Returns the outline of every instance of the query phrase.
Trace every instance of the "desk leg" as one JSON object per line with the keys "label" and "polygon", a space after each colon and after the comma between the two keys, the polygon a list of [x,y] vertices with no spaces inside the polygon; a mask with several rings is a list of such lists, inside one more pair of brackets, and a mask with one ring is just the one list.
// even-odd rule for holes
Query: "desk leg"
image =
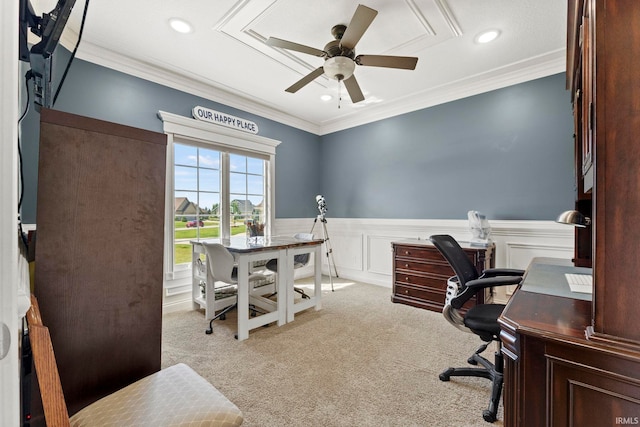
{"label": "desk leg", "polygon": [[[315,284],[314,290],[315,302],[315,309],[316,311],[321,309],[322,280],[322,264],[321,249],[321,245],[316,245],[314,252],[314,262]],[[331,274],[330,270],[328,274]]]}
{"label": "desk leg", "polygon": [[238,311],[237,317],[238,321],[237,330],[237,337],[238,341],[247,339],[249,334],[248,324],[249,320],[248,318],[249,304],[249,284],[248,280],[249,274],[249,262],[241,255],[237,258],[238,266],[238,287],[237,291]]}
{"label": "desk leg", "polygon": [[277,286],[276,290],[278,297],[276,303],[276,307],[278,314],[277,326],[281,326],[287,323],[287,318],[289,298],[289,287],[293,285],[289,281],[289,262],[291,265],[291,271],[293,271],[293,260],[289,260],[288,252],[285,248],[278,251],[278,265],[287,267],[284,270],[279,272],[276,282]]}
{"label": "desk leg", "polygon": [[294,255],[288,250],[279,252],[282,256],[284,252],[284,257],[279,259],[279,263],[284,262],[281,264],[287,267],[281,272],[282,276],[282,280],[286,297],[286,321],[291,323],[294,319],[294,294],[295,296],[294,287]]}
{"label": "desk leg", "polygon": [[[282,280],[287,280],[288,282],[286,289],[287,293],[287,322],[292,322],[296,313],[309,308],[313,306],[316,311],[321,309],[322,283],[322,268],[321,245],[319,244],[313,247],[305,246],[307,247],[289,249],[286,259],[286,271],[281,272],[283,275]],[[294,287],[294,256],[300,253],[313,253],[314,257],[314,289],[313,296],[309,299],[300,300],[296,304],[294,298],[295,294]]]}

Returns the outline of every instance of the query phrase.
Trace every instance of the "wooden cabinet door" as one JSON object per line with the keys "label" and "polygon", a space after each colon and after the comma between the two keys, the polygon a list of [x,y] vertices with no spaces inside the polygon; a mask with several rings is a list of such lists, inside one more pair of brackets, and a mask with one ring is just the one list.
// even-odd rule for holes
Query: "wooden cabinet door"
{"label": "wooden cabinet door", "polygon": [[42,110],[41,119],[38,182],[35,293],[38,298],[44,323],[50,330],[66,401],[71,415],[84,406],[136,380],[160,369],[163,272],[163,248],[166,135],[51,110]]}

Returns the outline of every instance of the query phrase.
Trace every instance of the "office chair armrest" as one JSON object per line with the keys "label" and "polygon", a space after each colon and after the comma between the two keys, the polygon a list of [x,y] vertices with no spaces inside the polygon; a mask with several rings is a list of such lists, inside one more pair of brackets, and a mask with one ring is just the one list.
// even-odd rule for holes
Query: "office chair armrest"
{"label": "office chair armrest", "polygon": [[522,276],[496,276],[498,277],[481,278],[470,281],[466,283],[466,289],[451,300],[451,306],[456,309],[459,309],[478,292],[486,288],[499,286],[514,285],[518,284],[522,281]]}
{"label": "office chair armrest", "polygon": [[504,268],[491,268],[483,271],[481,277],[482,278],[488,277],[505,276],[524,276],[525,270],[518,269]]}
{"label": "office chair armrest", "polygon": [[513,285],[519,284],[522,280],[522,276],[498,276],[494,277],[481,278],[472,280],[466,283],[467,288],[471,289],[475,292],[490,287],[500,286]]}

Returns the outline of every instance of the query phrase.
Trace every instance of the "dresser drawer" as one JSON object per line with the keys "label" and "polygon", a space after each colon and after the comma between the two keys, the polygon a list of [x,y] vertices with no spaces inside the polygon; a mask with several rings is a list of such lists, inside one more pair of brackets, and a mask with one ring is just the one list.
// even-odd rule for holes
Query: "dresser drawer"
{"label": "dresser drawer", "polygon": [[418,287],[396,283],[395,286],[395,295],[399,297],[434,302],[440,307],[444,306],[445,296],[445,291],[430,288]]}
{"label": "dresser drawer", "polygon": [[446,261],[440,253],[434,248],[415,247],[409,246],[395,246],[395,253],[396,257],[411,258],[415,258],[423,260],[434,260],[447,263]]}
{"label": "dresser drawer", "polygon": [[[396,284],[394,288],[394,293],[392,299],[393,302],[407,303],[410,305],[420,306],[435,311],[440,311],[444,306],[446,295],[445,291],[440,291],[435,289],[414,287],[410,285]],[[460,311],[464,313],[465,312],[472,307],[476,305],[477,301],[477,297],[475,296],[465,303]]]}
{"label": "dresser drawer", "polygon": [[422,272],[440,276],[446,280],[447,279],[455,274],[449,264],[444,261],[440,262],[426,262],[417,260],[402,258],[396,258],[394,262],[396,271],[400,270],[407,272]]}
{"label": "dresser drawer", "polygon": [[447,287],[446,278],[434,276],[425,275],[409,274],[402,272],[396,271],[395,278],[395,284],[402,284],[413,285],[414,287],[429,288],[438,290],[445,291]]}

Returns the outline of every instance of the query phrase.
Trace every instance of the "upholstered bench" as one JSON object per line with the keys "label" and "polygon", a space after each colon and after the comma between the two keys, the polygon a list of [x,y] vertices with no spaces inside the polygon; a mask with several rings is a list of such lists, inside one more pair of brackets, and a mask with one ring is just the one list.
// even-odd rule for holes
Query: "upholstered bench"
{"label": "upholstered bench", "polygon": [[242,412],[219,391],[206,380],[185,364],[180,363],[159,371],[135,382],[87,406],[69,418],[48,328],[43,325],[36,298],[32,296],[32,304],[27,314],[28,330],[36,373],[41,395],[45,418],[47,426],[102,427],[144,427],[192,426],[205,427],[229,427],[242,425],[243,420]]}
{"label": "upholstered bench", "polygon": [[72,427],[124,426],[239,426],[244,421],[241,411],[219,391],[187,365],[180,363],[150,375],[91,404],[72,416],[70,422]]}

